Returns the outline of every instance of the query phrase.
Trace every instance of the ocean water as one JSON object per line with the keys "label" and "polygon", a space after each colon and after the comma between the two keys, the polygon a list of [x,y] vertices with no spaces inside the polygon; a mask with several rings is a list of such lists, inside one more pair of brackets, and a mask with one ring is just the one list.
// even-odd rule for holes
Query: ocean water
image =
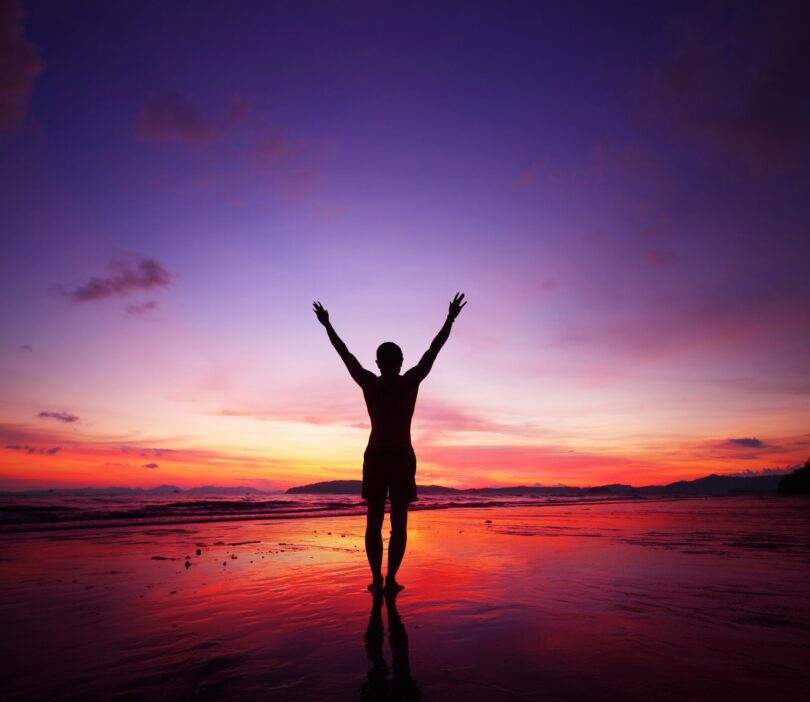
{"label": "ocean water", "polygon": [[[237,497],[212,493],[204,496],[179,493],[168,495],[104,495],[82,496],[46,495],[42,496],[0,495],[0,533],[46,529],[100,528],[113,526],[175,524],[199,522],[281,518],[285,519],[351,515],[364,513],[366,503],[356,495],[249,494]],[[611,496],[563,497],[450,495],[425,495],[412,505],[412,510],[533,506],[625,501],[632,498]]]}

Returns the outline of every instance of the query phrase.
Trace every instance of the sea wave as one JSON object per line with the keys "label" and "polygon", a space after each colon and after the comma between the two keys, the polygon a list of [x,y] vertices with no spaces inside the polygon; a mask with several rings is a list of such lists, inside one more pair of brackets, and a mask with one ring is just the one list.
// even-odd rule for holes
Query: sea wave
{"label": "sea wave", "polygon": [[[364,512],[366,503],[355,495],[282,495],[267,497],[252,495],[236,498],[232,495],[183,498],[176,496],[0,496],[0,533],[40,530],[95,528],[118,526],[260,519],[294,519],[359,514]],[[410,509],[415,510],[533,506],[588,502],[608,502],[636,499],[599,496],[583,497],[506,497],[494,499],[490,496],[429,495],[421,497]]]}

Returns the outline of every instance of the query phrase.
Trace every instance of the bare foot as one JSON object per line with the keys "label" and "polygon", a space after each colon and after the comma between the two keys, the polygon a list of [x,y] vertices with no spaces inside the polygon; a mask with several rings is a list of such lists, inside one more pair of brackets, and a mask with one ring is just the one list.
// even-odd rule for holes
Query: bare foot
{"label": "bare foot", "polygon": [[382,576],[375,576],[372,582],[368,585],[367,589],[372,595],[376,595],[381,594],[384,590],[383,584],[383,580]]}
{"label": "bare foot", "polygon": [[384,592],[389,595],[396,596],[405,587],[392,578],[387,578],[384,588]]}

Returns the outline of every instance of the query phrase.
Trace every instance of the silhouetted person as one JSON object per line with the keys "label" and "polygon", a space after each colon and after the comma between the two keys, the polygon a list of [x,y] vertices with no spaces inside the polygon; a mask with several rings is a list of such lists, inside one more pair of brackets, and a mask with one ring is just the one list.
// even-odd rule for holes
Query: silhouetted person
{"label": "silhouetted person", "polygon": [[[371,432],[364,456],[362,496],[368,505],[365,547],[373,579],[368,589],[375,595],[384,588],[387,593],[395,594],[403,588],[395,579],[404,554],[407,540],[407,516],[409,503],[417,499],[415,478],[416,460],[411,442],[410,427],[419,386],[430,371],[439,352],[448,338],[454,321],[466,303],[463,294],[457,294],[450,304],[446,321],[417,365],[400,376],[403,359],[401,348],[392,342],[382,343],[377,350],[377,360],[380,376],[364,369],[338,336],[330,322],[328,313],[319,302],[313,303],[318,320],[325,326],[330,340],[345,364],[351,376],[362,388],[371,423]],[[387,495],[390,500],[391,537],[389,544],[387,576],[383,582],[382,569],[383,546],[381,533]]]}

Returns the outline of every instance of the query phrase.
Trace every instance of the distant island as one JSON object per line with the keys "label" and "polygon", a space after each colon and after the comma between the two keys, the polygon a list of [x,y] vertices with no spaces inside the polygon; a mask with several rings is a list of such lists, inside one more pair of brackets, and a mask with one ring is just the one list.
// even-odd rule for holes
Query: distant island
{"label": "distant island", "polygon": [[[727,476],[712,474],[701,478],[689,481],[679,481],[661,486],[648,486],[636,487],[624,484],[611,484],[589,487],[549,486],[526,486],[492,487],[459,489],[437,485],[418,486],[418,492],[423,495],[480,495],[525,497],[532,496],[547,496],[570,497],[604,495],[627,496],[708,496],[776,493],[782,479],[789,476],[773,474],[748,477]],[[323,494],[360,495],[362,482],[358,480],[335,480],[294,487],[287,490],[287,494]]]}
{"label": "distant island", "polygon": [[[555,486],[512,486],[502,487],[456,488],[438,485],[424,485],[417,487],[421,495],[450,495],[530,497],[534,496],[567,497],[596,496],[712,496],[750,494],[810,494],[810,459],[802,467],[797,466],[790,474],[770,474],[744,477],[713,474],[690,481],[679,481],[663,485],[634,486],[618,483],[587,487]],[[1,496],[168,496],[173,495],[196,496],[240,496],[282,494],[282,490],[268,491],[246,486],[202,486],[183,489],[173,485],[162,485],[152,488],[112,487],[88,487],[41,489],[18,491],[0,491]],[[342,495],[360,496],[362,484],[360,480],[333,480],[289,488],[285,494]]]}

